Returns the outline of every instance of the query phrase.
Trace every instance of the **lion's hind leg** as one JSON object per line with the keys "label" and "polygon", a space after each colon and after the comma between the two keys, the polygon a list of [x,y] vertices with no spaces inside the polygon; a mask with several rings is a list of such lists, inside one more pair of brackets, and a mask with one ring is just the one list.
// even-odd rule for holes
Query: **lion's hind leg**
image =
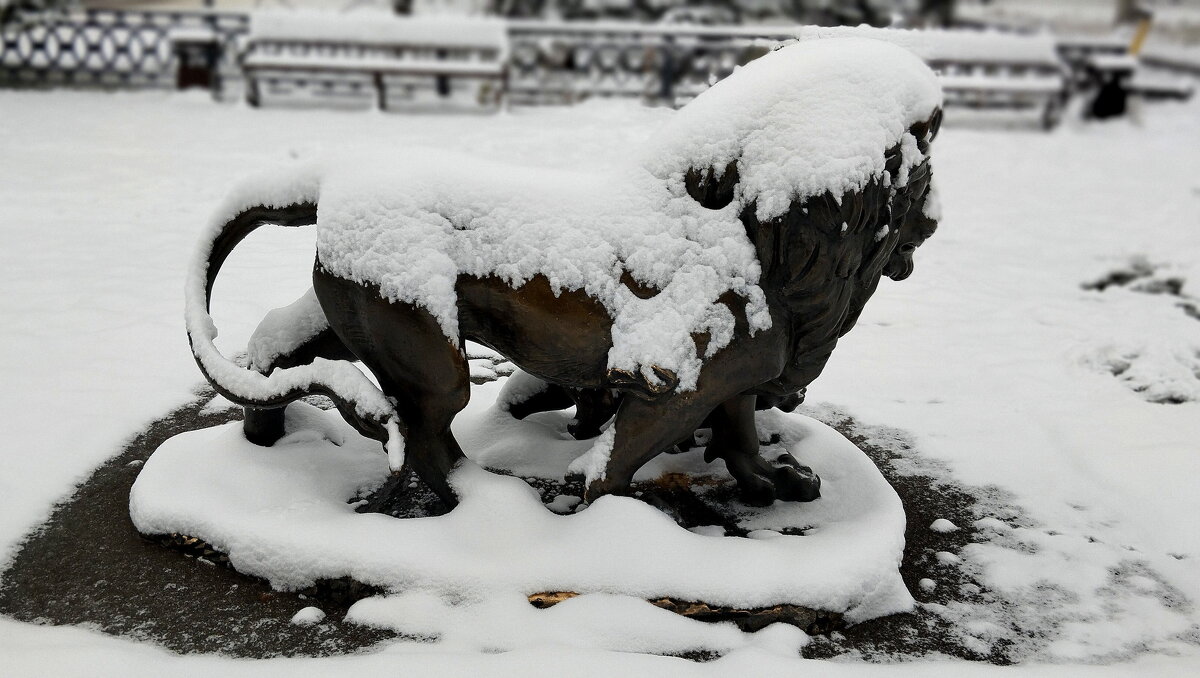
{"label": "lion's hind leg", "polygon": [[[452,420],[466,405],[470,397],[470,372],[468,360],[461,347],[448,339],[437,319],[425,308],[384,298],[377,289],[318,270],[314,274],[314,284],[330,324],[349,348],[376,378],[383,393],[392,401],[406,429],[404,437],[405,462],[449,508],[457,505],[457,497],[447,477],[464,456],[450,428]],[[382,507],[388,504],[390,497],[377,496],[371,504]]]}
{"label": "lion's hind leg", "polygon": [[[450,344],[430,316],[424,311],[413,309],[411,313],[403,313],[392,335],[414,350],[364,355],[364,364],[375,374],[384,393],[393,400],[401,419],[406,424],[405,443],[406,461],[423,482],[451,509],[459,501],[448,479],[452,470],[465,457],[451,430],[452,419],[466,406],[470,396],[469,365],[464,355]],[[428,318],[428,326],[414,322],[421,314]],[[390,497],[377,497],[375,503],[382,505],[389,501]],[[400,323],[410,326],[405,334],[401,334]]]}

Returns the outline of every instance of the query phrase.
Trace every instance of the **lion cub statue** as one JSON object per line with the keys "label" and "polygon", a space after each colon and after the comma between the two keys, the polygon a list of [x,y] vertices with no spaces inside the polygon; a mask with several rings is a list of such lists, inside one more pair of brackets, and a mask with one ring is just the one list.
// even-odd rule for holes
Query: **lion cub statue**
{"label": "lion cub statue", "polygon": [[[910,52],[883,42],[856,37],[792,43],[746,65],[674,114],[636,163],[586,172],[492,165],[446,155],[367,158],[304,165],[242,184],[215,215],[195,256],[188,284],[187,327],[196,362],[217,391],[246,409],[244,432],[255,444],[272,445],[283,433],[283,406],[308,394],[327,394],[358,432],[382,442],[394,471],[409,466],[451,507],[457,500],[451,477],[464,455],[449,426],[471,395],[465,340],[492,347],[535,379],[543,408],[577,403],[596,420],[576,433],[596,437],[592,448],[571,467],[586,478],[587,498],[628,491],[635,470],[706,423],[713,430],[705,458],[723,459],[747,503],[818,498],[820,477],[788,456],[770,463],[760,455],[754,421],[756,404],[791,403],[820,374],[840,338],[852,328],[883,275],[900,281],[912,273],[912,253],[936,228],[937,206],[930,190],[929,145],[941,124],[941,93],[934,74]],[[220,355],[213,342],[217,332],[207,311],[213,284],[225,258],[244,237],[263,224],[318,227],[312,289],[295,304],[270,312],[251,340],[249,370]],[[378,387],[365,377],[355,360],[375,376]]]}

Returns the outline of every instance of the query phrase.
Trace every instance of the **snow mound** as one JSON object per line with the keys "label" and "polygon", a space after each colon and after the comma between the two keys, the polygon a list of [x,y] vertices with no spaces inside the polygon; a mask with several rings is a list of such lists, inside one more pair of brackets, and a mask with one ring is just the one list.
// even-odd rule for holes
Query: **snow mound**
{"label": "snow mound", "polygon": [[510,593],[451,603],[443,597],[424,592],[409,592],[361,600],[348,610],[347,621],[391,629],[408,635],[437,638],[442,650],[480,652],[530,649],[547,646],[675,655],[700,650],[724,654],[745,647],[755,647],[793,658],[808,641],[808,637],[795,627],[779,623],[753,634],[740,631],[732,624],[709,624],[684,617],[628,596],[608,594],[588,594],[571,598],[543,611],[533,608],[522,594]]}
{"label": "snow mound", "polygon": [[[851,622],[910,609],[913,602],[898,573],[905,521],[901,502],[867,457],[832,429],[804,416],[765,413],[762,426],[779,432],[782,442],[775,454],[787,450],[823,474],[822,498],[809,504],[777,502],[769,508],[739,508],[740,529],[780,532],[768,540],[691,533],[651,506],[633,498],[606,496],[574,514],[557,515],[523,479],[490,473],[468,461],[450,477],[462,501],[449,515],[403,519],[354,512],[354,502],[383,483],[390,473],[376,442],[360,437],[334,413],[293,402],[287,417],[315,431],[310,436],[294,432],[270,449],[246,442],[237,423],[181,434],[164,443],[144,466],[131,492],[130,515],[142,534],[180,533],[200,537],[230,557],[231,564],[242,573],[263,577],[280,589],[304,588],[319,579],[349,577],[398,593],[483,602],[550,590],[651,598],[667,596],[746,608],[788,603],[845,614]],[[569,413],[544,413],[519,422],[494,405],[500,383],[478,386],[467,410],[455,421],[455,432],[470,457],[491,467],[526,476],[558,479],[590,443],[562,439]],[[678,455],[663,455],[642,470],[641,477],[700,470],[727,480],[722,464],[704,465],[702,448]],[[391,605],[384,599],[361,603],[361,615],[376,605]]]}
{"label": "snow mound", "polygon": [[1149,402],[1165,404],[1176,404],[1200,401],[1200,341],[1176,336],[1162,336],[1099,346],[1084,361],[1100,371],[1108,371],[1122,383]]}
{"label": "snow mound", "polygon": [[943,518],[938,518],[930,524],[929,529],[935,532],[942,533],[947,533],[956,531],[960,528],[952,522]]}
{"label": "snow mound", "polygon": [[296,625],[307,626],[318,624],[326,619],[326,614],[318,608],[310,606],[302,609],[293,615],[291,622]]}

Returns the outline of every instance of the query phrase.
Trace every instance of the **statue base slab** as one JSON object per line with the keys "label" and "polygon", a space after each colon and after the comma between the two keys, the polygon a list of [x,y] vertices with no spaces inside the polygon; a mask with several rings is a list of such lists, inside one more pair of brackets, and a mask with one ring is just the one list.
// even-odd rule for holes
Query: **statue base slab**
{"label": "statue base slab", "polygon": [[[607,628],[617,649],[636,648],[643,635],[636,620],[647,616],[659,628],[673,611],[699,620],[730,621],[753,631],[763,620],[789,622],[811,632],[910,609],[914,603],[898,572],[904,541],[905,516],[899,499],[868,457],[837,432],[808,416],[760,411],[757,425],[768,459],[787,451],[822,476],[822,497],[811,503],[776,502],[768,507],[743,506],[721,461],[705,464],[702,447],[653,459],[636,477],[639,497],[607,496],[585,506],[564,479],[569,463],[592,447],[590,441],[575,441],[566,433],[571,411],[540,413],[519,421],[493,405],[504,380],[473,387],[471,404],[455,421],[455,433],[471,460],[456,468],[451,478],[462,503],[446,515],[421,515],[419,500],[383,513],[361,512],[374,491],[389,482],[405,481],[410,499],[429,492],[391,474],[379,443],[358,436],[336,413],[298,402],[288,407],[288,434],[270,449],[253,445],[244,439],[239,422],[181,434],[165,442],[144,466],[131,492],[130,513],[136,528],[144,535],[180,535],[205,544],[238,572],[267,580],[278,589],[297,590],[350,580],[360,593],[344,618],[425,638],[450,639],[491,649],[518,647],[522,641],[501,631],[506,627],[543,628],[546,634],[595,633],[597,623]],[[709,638],[702,647],[730,646]],[[677,651],[671,643],[647,651]]]}

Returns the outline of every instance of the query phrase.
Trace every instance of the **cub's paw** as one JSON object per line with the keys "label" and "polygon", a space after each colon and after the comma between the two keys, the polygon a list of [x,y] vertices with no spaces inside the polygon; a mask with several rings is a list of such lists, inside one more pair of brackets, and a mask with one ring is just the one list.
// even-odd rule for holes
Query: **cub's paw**
{"label": "cub's paw", "polygon": [[576,419],[567,425],[567,432],[576,440],[586,440],[598,437],[601,433],[600,425],[593,421],[583,421]]}
{"label": "cub's paw", "polygon": [[655,378],[647,378],[643,373],[614,368],[610,368],[607,373],[607,377],[610,387],[625,390],[642,399],[651,400],[675,390],[679,383],[679,378],[674,371],[653,364],[650,369]]}
{"label": "cub's paw", "polygon": [[805,502],[812,501],[820,497],[820,478],[810,468],[799,463],[792,455],[785,453],[771,463],[757,454],[741,455],[726,460],[727,467],[737,482],[744,503],[755,506],[769,506],[774,500]]}

